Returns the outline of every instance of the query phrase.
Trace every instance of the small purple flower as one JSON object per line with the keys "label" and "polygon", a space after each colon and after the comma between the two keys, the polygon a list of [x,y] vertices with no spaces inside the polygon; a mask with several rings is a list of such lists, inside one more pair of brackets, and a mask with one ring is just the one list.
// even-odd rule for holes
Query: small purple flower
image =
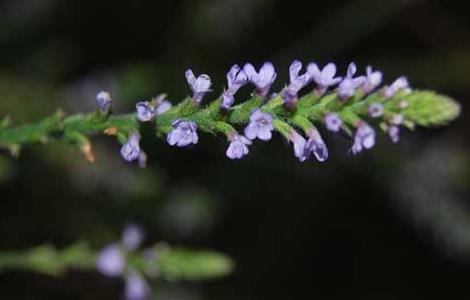
{"label": "small purple flower", "polygon": [[289,134],[289,140],[293,143],[295,156],[301,161],[305,161],[307,158],[306,154],[305,149],[306,140],[298,133],[294,130]]}
{"label": "small purple flower", "polygon": [[257,94],[261,96],[261,97],[265,97],[268,93],[271,86],[274,82],[277,76],[273,64],[269,62],[263,64],[258,73],[252,64],[248,63],[244,65],[243,69],[251,83],[255,85],[256,87]]}
{"label": "small purple flower", "polygon": [[324,118],[324,121],[326,125],[327,129],[333,132],[338,132],[340,129],[342,125],[342,121],[337,113],[327,113]]}
{"label": "small purple flower", "polygon": [[357,154],[363,150],[364,149],[371,149],[375,144],[375,132],[372,127],[371,127],[366,123],[362,121],[358,124],[357,129],[354,138],[354,142],[351,151],[353,154]]}
{"label": "small purple flower", "polygon": [[249,150],[247,146],[252,144],[252,142],[243,136],[236,134],[235,134],[230,137],[230,143],[228,148],[226,152],[227,157],[231,159],[241,159],[241,158],[249,153]]}
{"label": "small purple flower", "polygon": [[246,137],[251,140],[258,138],[261,140],[266,141],[270,140],[272,136],[272,132],[274,129],[272,122],[273,118],[271,114],[263,112],[259,109],[255,109],[250,116],[250,122],[247,126],[244,131]]}
{"label": "small purple flower", "polygon": [[386,99],[391,98],[400,90],[404,90],[409,89],[409,84],[407,78],[404,76],[402,76],[397,79],[390,85],[385,87],[383,91],[383,95]]}
{"label": "small purple flower", "polygon": [[125,267],[125,257],[118,245],[112,244],[105,247],[99,254],[96,261],[97,270],[106,276],[113,277],[117,277],[121,275]]}
{"label": "small purple flower", "polygon": [[319,96],[323,95],[329,87],[337,84],[341,81],[341,77],[334,77],[336,73],[336,65],[332,63],[328,63],[321,71],[315,63],[311,63],[307,68],[308,72],[315,82],[317,84],[316,91]]}
{"label": "small purple flower", "polygon": [[307,142],[305,143],[304,148],[305,155],[308,156],[312,153],[313,153],[317,160],[321,162],[324,162],[328,157],[328,150],[320,134],[316,128],[313,128],[309,130],[307,134],[309,138]]}
{"label": "small purple flower", "polygon": [[227,109],[231,107],[235,101],[234,96],[241,87],[246,84],[248,80],[247,76],[241,68],[237,65],[233,65],[227,75],[228,84],[228,88],[224,92],[222,96],[222,101],[221,106],[223,109]]}
{"label": "small purple flower", "polygon": [[289,70],[290,83],[287,89],[294,94],[296,94],[305,86],[311,81],[311,77],[309,73],[310,72],[305,72],[304,74],[300,75],[299,74],[302,68],[302,64],[299,60],[294,60],[291,64]]}
{"label": "small purple flower", "polygon": [[136,133],[132,133],[129,138],[126,144],[123,145],[121,149],[121,155],[123,159],[129,162],[136,160],[139,156],[141,152],[140,146],[139,144],[140,136]]}
{"label": "small purple flower", "polygon": [[381,117],[384,113],[384,108],[382,104],[378,103],[373,103],[369,105],[368,109],[368,113],[372,118],[376,118]]}
{"label": "small purple flower", "polygon": [[166,112],[172,108],[172,105],[170,101],[164,100],[157,106],[155,111],[156,113],[156,115],[160,115]]}
{"label": "small purple flower", "polygon": [[187,81],[193,93],[192,100],[198,105],[200,104],[205,94],[211,91],[210,87],[212,85],[210,77],[206,74],[203,74],[196,78],[194,74],[191,69],[188,69],[185,73]]}
{"label": "small purple flower", "polygon": [[140,226],[133,224],[129,224],[124,228],[122,236],[122,241],[123,247],[127,250],[131,251],[137,249],[137,248],[142,242],[144,238],[144,234],[143,230]]}
{"label": "small purple flower", "polygon": [[391,139],[393,143],[397,143],[398,142],[400,138],[399,134],[400,132],[400,128],[398,127],[399,126],[393,125],[388,128],[388,134]]}
{"label": "small purple flower", "polygon": [[152,105],[147,101],[141,101],[143,102],[139,102],[136,104],[137,116],[138,120],[142,122],[147,122],[151,120],[155,115],[155,107]]}
{"label": "small purple flower", "polygon": [[340,98],[340,99],[345,100],[351,97],[355,94],[357,88],[361,86],[365,81],[365,77],[361,76],[354,78],[354,74],[356,73],[357,69],[356,65],[354,63],[350,63],[348,67],[347,74],[345,78],[341,81],[338,87],[338,94]]}
{"label": "small purple flower", "polygon": [[111,107],[112,99],[109,93],[104,91],[100,91],[96,96],[96,101],[100,109],[103,113],[108,113]]}
{"label": "small purple flower", "polygon": [[366,75],[365,80],[361,88],[365,94],[367,94],[371,92],[377,87],[381,84],[383,75],[382,76],[382,72],[378,71],[373,71],[371,66],[367,66],[366,71]]}
{"label": "small purple flower", "polygon": [[172,146],[184,147],[189,145],[198,143],[197,126],[195,122],[191,121],[177,120],[173,122],[173,130],[167,134],[167,142]]}
{"label": "small purple flower", "polygon": [[138,158],[138,164],[140,168],[145,168],[147,164],[147,154],[143,151],[141,149],[141,151]]}
{"label": "small purple flower", "polygon": [[394,114],[390,119],[390,123],[394,125],[401,125],[403,123],[404,119],[403,115],[399,114]]}
{"label": "small purple flower", "polygon": [[300,75],[299,74],[302,68],[302,64],[299,60],[294,60],[290,66],[289,72],[290,82],[286,89],[281,92],[281,97],[283,98],[284,102],[288,108],[293,108],[298,99],[298,92],[305,86],[310,82],[311,78],[309,72],[305,72],[304,74]]}
{"label": "small purple flower", "polygon": [[144,278],[135,270],[131,270],[127,275],[126,278],[124,295],[126,300],[141,300],[148,299],[151,293],[150,287]]}
{"label": "small purple flower", "polygon": [[167,100],[166,99],[167,94],[161,94],[157,96],[155,100],[155,111],[156,115],[160,115],[166,112],[170,109],[172,108],[172,103]]}

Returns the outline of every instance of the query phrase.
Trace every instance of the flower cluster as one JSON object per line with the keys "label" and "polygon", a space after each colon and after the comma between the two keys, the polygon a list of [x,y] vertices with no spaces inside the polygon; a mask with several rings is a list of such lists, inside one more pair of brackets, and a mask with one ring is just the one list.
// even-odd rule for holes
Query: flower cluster
{"label": "flower cluster", "polygon": [[[127,261],[127,257],[134,253],[142,243],[144,236],[143,230],[139,226],[132,224],[125,226],[120,242],[111,244],[105,247],[98,255],[96,262],[96,267],[99,272],[106,276],[114,278],[119,277],[123,277],[125,280],[125,284],[124,295],[126,300],[143,300],[148,298],[151,292],[150,287],[140,272],[128,265]],[[148,258],[147,263],[148,267],[156,263]]]}
{"label": "flower cluster", "polygon": [[[143,100],[136,103],[134,114],[112,115],[112,98],[108,92],[99,92],[96,97],[99,111],[88,114],[65,115],[59,112],[36,123],[11,128],[7,118],[0,120],[0,147],[5,148],[15,155],[24,144],[54,140],[61,140],[78,146],[88,160],[93,161],[95,157],[88,136],[101,132],[116,136],[121,145],[121,155],[125,161],[137,162],[144,168],[148,157],[140,146],[140,123],[153,122],[157,136],[165,136],[169,146],[185,147],[198,144],[200,132],[226,137],[227,143],[226,156],[231,159],[240,159],[248,155],[255,139],[265,142],[272,139],[276,132],[293,144],[294,154],[301,162],[312,157],[321,162],[328,160],[328,148],[322,136],[323,127],[330,132],[341,132],[351,137],[350,153],[355,154],[375,146],[377,128],[383,130],[394,143],[399,142],[401,127],[413,129],[417,124],[426,127],[445,124],[457,117],[460,111],[460,105],[448,97],[430,91],[412,90],[406,77],[401,76],[390,84],[382,86],[383,73],[367,65],[364,75],[359,74],[356,64],[350,62],[343,76],[335,64],[330,62],[322,66],[313,62],[306,64],[294,59],[288,70],[289,80],[278,92],[270,92],[279,74],[271,62],[263,63],[258,70],[253,64],[233,65],[227,73],[227,85],[216,99],[204,105],[203,100],[212,90],[213,83],[207,74],[197,76],[189,68],[185,73],[191,95],[176,105],[172,105],[163,94],[149,100]],[[236,103],[237,93],[245,87],[255,87],[250,98]]]}
{"label": "flower cluster", "polygon": [[[295,60],[289,67],[289,83],[279,94],[286,112],[295,110],[299,101],[299,92],[311,83],[315,83],[314,95],[319,98],[324,97],[328,90],[337,85],[337,90],[332,92],[337,96],[339,105],[344,105],[348,100],[357,95],[364,97],[375,91],[382,82],[382,73],[367,66],[365,75],[354,77],[358,69],[354,63],[349,64],[345,77],[336,76],[337,71],[336,64],[328,63],[322,69],[315,63],[308,64],[305,72],[301,73],[302,65],[300,61]],[[266,102],[268,93],[277,76],[273,63],[265,62],[258,72],[252,64],[248,63],[241,68],[237,65],[233,65],[227,74],[228,86],[221,95],[220,107],[222,111],[229,111],[234,108],[235,96],[238,90],[250,82],[256,87],[256,95]],[[264,106],[253,108],[248,117],[248,123],[244,129],[244,137],[234,130],[226,135],[229,142],[226,154],[229,159],[240,159],[249,153],[249,147],[255,139],[269,142],[275,129],[273,122],[278,116]],[[293,143],[295,156],[302,161],[312,156],[323,163],[328,157],[328,149],[320,133],[312,123],[304,126],[297,126],[304,130],[305,138],[293,128],[284,136]],[[173,146],[184,147],[198,142],[198,123],[189,119],[175,119],[167,138],[168,144]],[[368,104],[366,111],[371,118],[382,118],[386,111],[383,101],[391,98],[402,90],[408,90],[408,83],[405,77],[401,77],[381,91],[382,98],[375,102]],[[372,148],[375,143],[375,133],[371,126],[361,120],[352,124],[356,131],[350,153],[357,154],[363,150]],[[193,93],[192,100],[195,105],[199,106],[204,95],[210,92],[209,88],[212,84],[208,75],[201,75],[197,79],[189,69],[186,73],[188,82]],[[324,113],[321,120],[329,131],[338,132],[345,126],[339,111],[329,111]],[[388,132],[393,142],[398,142],[399,125],[395,117],[389,117]],[[145,109],[138,109],[139,120],[145,121],[153,118],[154,114],[147,113]]]}

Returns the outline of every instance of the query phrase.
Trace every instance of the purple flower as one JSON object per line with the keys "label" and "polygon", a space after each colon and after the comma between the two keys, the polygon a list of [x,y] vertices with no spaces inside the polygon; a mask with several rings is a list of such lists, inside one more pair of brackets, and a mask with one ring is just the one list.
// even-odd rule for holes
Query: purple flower
{"label": "purple flower", "polygon": [[327,113],[324,118],[324,121],[328,130],[335,132],[338,132],[340,129],[342,125],[342,121],[337,113]]}
{"label": "purple flower", "polygon": [[152,105],[147,101],[142,101],[144,102],[139,102],[136,104],[137,116],[138,120],[142,122],[147,122],[151,120],[155,115],[155,107]]}
{"label": "purple flower", "polygon": [[106,276],[113,277],[117,277],[121,275],[124,269],[125,265],[125,257],[118,245],[112,244],[104,248],[99,254],[96,261],[96,265],[99,272],[100,272]]}
{"label": "purple flower", "polygon": [[298,98],[297,93],[305,86],[311,81],[311,77],[308,71],[303,74],[299,75],[300,71],[302,68],[302,64],[300,61],[294,60],[290,66],[289,72],[290,82],[286,89],[281,93],[281,97],[283,98],[285,103],[287,107],[292,108],[295,104]]}
{"label": "purple flower", "polygon": [[249,153],[249,150],[247,146],[252,144],[252,142],[243,136],[236,134],[235,134],[230,137],[230,143],[228,148],[226,152],[227,157],[231,159],[241,159],[241,158]]}
{"label": "purple flower", "polygon": [[160,115],[166,112],[173,107],[170,101],[164,100],[157,106],[155,111],[156,113],[156,115]]}
{"label": "purple flower", "polygon": [[110,95],[108,92],[102,91],[96,95],[96,101],[100,109],[103,113],[106,113],[110,111],[111,105],[112,100]]}
{"label": "purple flower", "polygon": [[289,134],[289,140],[293,143],[295,156],[301,161],[305,161],[307,158],[306,154],[305,149],[306,140],[298,133],[294,130]]}
{"label": "purple flower", "polygon": [[277,76],[273,64],[269,62],[263,64],[258,73],[252,64],[248,63],[244,65],[243,69],[251,83],[255,85],[256,87],[257,94],[261,96],[261,97],[265,97],[269,91],[270,87],[274,82]]}
{"label": "purple flower", "polygon": [[391,139],[393,143],[397,143],[398,142],[400,137],[399,138],[400,128],[398,126],[394,125],[393,125],[388,128],[388,134]]}
{"label": "purple flower", "polygon": [[382,72],[378,71],[373,71],[371,66],[367,66],[366,71],[366,75],[365,80],[361,88],[365,94],[368,94],[381,84],[382,80]]}
{"label": "purple flower", "polygon": [[229,109],[233,104],[235,100],[234,96],[241,87],[246,84],[248,79],[247,76],[241,68],[237,65],[233,65],[227,75],[228,83],[228,87],[222,95],[222,100],[221,107],[224,109]]}
{"label": "purple flower", "polygon": [[368,113],[372,118],[376,118],[381,117],[384,113],[384,108],[382,104],[378,103],[373,103],[369,105],[368,109]]}
{"label": "purple flower", "polygon": [[357,68],[355,64],[354,63],[350,63],[348,67],[347,74],[345,78],[341,81],[338,87],[338,94],[340,98],[340,99],[345,100],[348,98],[352,97],[355,93],[357,88],[364,84],[365,78],[364,76],[360,76],[355,78],[353,77],[357,70]]}
{"label": "purple flower", "polygon": [[160,94],[160,95],[156,97],[155,102],[156,102],[155,107],[156,105],[155,111],[156,115],[160,115],[166,112],[170,109],[172,108],[172,103],[167,100],[166,99],[166,94]]}
{"label": "purple flower", "polygon": [[307,134],[309,138],[307,142],[305,143],[304,148],[305,155],[308,156],[312,153],[313,153],[317,160],[321,162],[324,162],[328,157],[328,150],[320,134],[316,128],[313,128],[309,130]]}
{"label": "purple flower", "polygon": [[308,72],[315,82],[317,84],[316,91],[319,96],[323,95],[329,87],[337,84],[341,81],[341,77],[334,77],[336,73],[336,65],[332,63],[328,63],[321,71],[315,63],[311,63],[307,68]]}
{"label": "purple flower", "polygon": [[386,99],[391,98],[400,90],[409,89],[409,84],[407,78],[404,76],[402,76],[397,79],[390,85],[385,87],[383,91],[383,95]]}
{"label": "purple flower", "polygon": [[151,293],[150,287],[144,278],[135,270],[131,270],[127,275],[126,278],[124,295],[126,300],[141,300],[148,299]]}
{"label": "purple flower", "polygon": [[127,250],[131,251],[137,249],[137,248],[142,242],[144,238],[144,234],[143,230],[140,226],[133,224],[129,224],[124,228],[122,236],[122,241],[123,247]]}
{"label": "purple flower", "polygon": [[289,91],[294,92],[292,93],[297,94],[300,90],[301,89],[309,83],[311,79],[309,72],[305,72],[304,74],[300,75],[299,76],[300,71],[302,68],[302,63],[299,61],[295,60],[291,63],[289,71],[290,83],[288,87]]}
{"label": "purple flower", "polygon": [[138,158],[138,164],[140,168],[145,168],[147,164],[147,154],[143,151],[141,149],[141,151]]}
{"label": "purple flower", "polygon": [[266,141],[270,140],[272,136],[272,132],[274,129],[272,122],[273,118],[271,114],[263,112],[259,109],[255,109],[250,116],[250,122],[247,126],[244,131],[246,137],[251,140],[258,138],[261,140]]}
{"label": "purple flower", "polygon": [[371,149],[375,144],[375,132],[372,127],[371,127],[366,123],[362,121],[358,124],[357,129],[354,138],[354,142],[351,151],[353,154],[357,154],[363,150],[364,149]]}
{"label": "purple flower", "polygon": [[211,91],[210,87],[212,86],[211,80],[209,76],[205,74],[203,74],[196,78],[194,74],[191,69],[188,69],[185,73],[187,81],[193,93],[192,99],[198,106],[205,94]]}
{"label": "purple flower", "polygon": [[126,144],[123,145],[121,149],[121,155],[123,159],[129,162],[136,160],[139,156],[141,152],[140,146],[139,144],[140,136],[136,133],[132,133],[129,138]]}
{"label": "purple flower", "polygon": [[197,126],[195,122],[190,121],[177,120],[173,122],[173,130],[167,134],[167,142],[172,146],[184,147],[190,144],[198,144]]}

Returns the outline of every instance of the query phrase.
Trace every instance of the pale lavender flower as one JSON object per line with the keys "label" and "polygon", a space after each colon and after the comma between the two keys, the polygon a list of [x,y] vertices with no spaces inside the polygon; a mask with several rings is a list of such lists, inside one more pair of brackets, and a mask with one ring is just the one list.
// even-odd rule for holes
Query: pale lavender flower
{"label": "pale lavender flower", "polygon": [[241,68],[237,65],[233,65],[227,75],[228,84],[228,88],[224,92],[222,96],[222,101],[221,106],[223,109],[227,109],[231,107],[235,101],[234,96],[241,87],[246,84],[248,80],[247,76]]}
{"label": "pale lavender flower", "polygon": [[372,127],[371,127],[366,123],[362,121],[358,124],[357,129],[354,138],[354,142],[351,151],[353,154],[357,154],[363,150],[364,149],[371,149],[375,144],[375,132]]}
{"label": "pale lavender flower", "polygon": [[245,135],[248,139],[253,140],[257,138],[261,140],[266,141],[270,140],[272,136],[272,132],[274,129],[272,122],[273,118],[271,114],[263,112],[259,109],[255,109],[250,116],[250,122],[244,130]]}
{"label": "pale lavender flower", "polygon": [[164,100],[157,106],[155,111],[156,115],[160,115],[166,112],[173,107],[172,106],[171,102]]}
{"label": "pale lavender flower", "polygon": [[336,73],[336,65],[332,63],[328,63],[321,71],[315,63],[310,63],[307,68],[308,72],[313,79],[317,85],[316,90],[317,94],[321,96],[327,91],[328,87],[338,84],[341,80],[341,77],[334,77]]}
{"label": "pale lavender flower", "polygon": [[390,85],[385,87],[383,91],[383,95],[386,99],[391,98],[399,91],[401,90],[405,90],[409,89],[409,84],[407,78],[404,76],[402,76],[397,79]]}
{"label": "pale lavender flower", "polygon": [[258,73],[252,64],[248,63],[244,65],[243,69],[251,83],[255,85],[257,94],[261,96],[261,97],[265,97],[268,93],[271,86],[274,82],[277,76],[273,64],[269,62],[263,64]]}
{"label": "pale lavender flower", "polygon": [[382,72],[378,71],[373,71],[371,66],[367,66],[366,69],[366,75],[365,80],[361,88],[364,93],[367,94],[371,92],[377,87],[381,84],[383,75],[382,76]]}
{"label": "pale lavender flower", "polygon": [[135,160],[138,159],[139,155],[140,155],[141,151],[139,143],[140,137],[137,133],[132,133],[129,138],[126,144],[123,145],[120,152],[123,159],[130,162]]}
{"label": "pale lavender flower", "polygon": [[100,109],[103,113],[108,113],[111,107],[112,99],[109,93],[105,91],[100,91],[96,96],[96,101]]}
{"label": "pale lavender flower", "polygon": [[327,113],[324,118],[324,121],[328,130],[335,132],[338,132],[340,129],[342,125],[342,121],[338,114],[336,113]]}
{"label": "pale lavender flower", "polygon": [[307,133],[308,139],[304,146],[304,150],[305,154],[307,157],[312,153],[313,153],[317,160],[321,162],[324,162],[328,157],[328,151],[327,147],[322,138],[320,134],[316,128],[311,128]]}
{"label": "pale lavender flower", "polygon": [[399,114],[393,114],[390,119],[390,123],[394,125],[401,125],[403,123],[404,119],[403,115]]}
{"label": "pale lavender flower", "polygon": [[139,226],[135,224],[129,224],[124,228],[122,236],[122,244],[125,249],[131,251],[137,249],[138,247],[142,242],[144,238],[144,234],[143,229]]}
{"label": "pale lavender flower", "polygon": [[197,124],[192,121],[177,120],[173,122],[173,130],[167,134],[167,142],[172,146],[184,147],[193,144],[198,144]]}
{"label": "pale lavender flower", "polygon": [[289,73],[290,83],[288,87],[288,90],[294,94],[296,94],[305,86],[311,81],[311,77],[309,73],[310,72],[305,72],[305,73],[301,75],[299,74],[302,68],[302,64],[299,60],[294,60],[291,64],[289,69]]}
{"label": "pale lavender flower", "polygon": [[142,149],[141,151],[138,158],[138,164],[140,168],[145,168],[147,164],[147,155]]}
{"label": "pale lavender flower", "polygon": [[200,104],[205,94],[211,91],[210,87],[212,85],[210,77],[206,74],[203,74],[196,78],[192,70],[188,69],[185,73],[187,81],[193,93],[192,100],[198,105]]}
{"label": "pale lavender flower", "polygon": [[146,280],[135,270],[130,270],[126,277],[124,294],[126,300],[144,300],[150,298],[151,290]]}
{"label": "pale lavender flower", "polygon": [[137,117],[139,121],[143,122],[147,122],[151,120],[155,115],[155,107],[152,105],[147,101],[141,101],[143,102],[138,102],[136,105]]}
{"label": "pale lavender flower", "polygon": [[156,104],[154,105],[156,106],[155,111],[156,115],[160,115],[166,112],[170,109],[172,108],[172,103],[167,100],[166,99],[167,94],[161,94],[157,96],[155,100]]}
{"label": "pale lavender flower", "polygon": [[400,138],[399,134],[400,132],[400,128],[398,127],[399,126],[393,125],[388,128],[388,134],[391,139],[393,143],[397,143],[398,142]]}
{"label": "pale lavender flower", "polygon": [[112,244],[105,247],[98,255],[96,262],[97,270],[106,276],[112,277],[116,277],[120,276],[123,272],[125,267],[125,256],[117,244]]}
{"label": "pale lavender flower", "polygon": [[233,134],[230,138],[230,143],[228,148],[226,152],[226,156],[231,159],[241,159],[241,158],[249,153],[249,150],[247,146],[252,144],[252,142],[248,139],[243,136],[237,134]]}
{"label": "pale lavender flower", "polygon": [[347,74],[345,78],[341,81],[338,87],[338,94],[340,98],[340,99],[345,100],[351,97],[355,94],[357,88],[364,84],[365,78],[364,76],[361,76],[354,78],[354,74],[356,73],[357,69],[356,65],[354,63],[350,63],[348,67]]}
{"label": "pale lavender flower", "polygon": [[305,146],[306,142],[305,138],[303,137],[298,133],[294,130],[289,134],[289,140],[293,143],[294,151],[295,156],[301,161],[305,161],[307,158],[305,150]]}
{"label": "pale lavender flower", "polygon": [[368,113],[372,118],[376,118],[381,117],[384,113],[384,108],[382,104],[378,103],[373,103],[369,105],[368,109]]}
{"label": "pale lavender flower", "polygon": [[299,74],[302,68],[302,64],[299,60],[294,60],[290,66],[289,72],[290,82],[286,89],[282,91],[281,96],[283,99],[286,106],[290,108],[294,107],[294,106],[298,99],[298,92],[311,81],[311,77],[309,72],[305,72],[305,73],[301,75]]}

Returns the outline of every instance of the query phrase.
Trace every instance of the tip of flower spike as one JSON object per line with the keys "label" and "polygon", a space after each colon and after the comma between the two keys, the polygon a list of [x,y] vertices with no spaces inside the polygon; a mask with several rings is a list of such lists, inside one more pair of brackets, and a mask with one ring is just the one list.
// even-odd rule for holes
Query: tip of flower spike
{"label": "tip of flower spike", "polygon": [[408,105],[404,110],[403,114],[405,118],[410,120],[419,125],[427,127],[434,126],[444,125],[455,119],[460,115],[461,109],[460,104],[453,99],[452,98],[429,91],[414,91],[402,98],[407,101]]}

